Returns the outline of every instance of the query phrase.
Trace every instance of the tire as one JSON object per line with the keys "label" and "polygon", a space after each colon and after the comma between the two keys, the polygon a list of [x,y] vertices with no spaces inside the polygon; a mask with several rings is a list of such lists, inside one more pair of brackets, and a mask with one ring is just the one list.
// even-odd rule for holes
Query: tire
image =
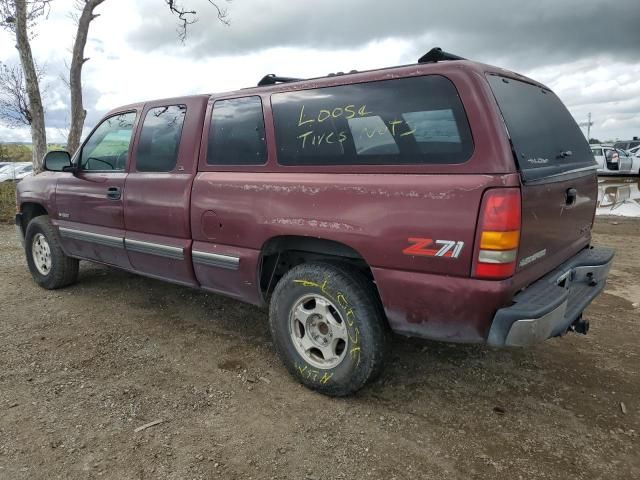
{"label": "tire", "polygon": [[297,266],[288,271],[277,284],[272,297],[269,319],[271,332],[275,347],[291,375],[308,388],[330,396],[345,396],[356,392],[381,372],[389,346],[389,331],[379,298],[372,282],[357,270],[345,264],[306,263]]}
{"label": "tire", "polygon": [[59,237],[51,224],[47,215],[42,215],[31,220],[27,226],[25,238],[25,250],[28,266],[33,278],[37,284],[46,289],[58,289],[72,284],[77,281],[79,266],[79,261],[65,255],[61,247]]}

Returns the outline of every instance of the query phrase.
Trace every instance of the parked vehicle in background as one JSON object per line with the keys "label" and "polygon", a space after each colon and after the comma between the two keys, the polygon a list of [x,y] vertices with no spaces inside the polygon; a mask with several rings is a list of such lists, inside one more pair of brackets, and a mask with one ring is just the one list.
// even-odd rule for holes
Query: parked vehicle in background
{"label": "parked vehicle in background", "polygon": [[631,156],[632,160],[632,168],[633,172],[634,172],[640,176],[640,146],[637,146],[627,151],[627,153]]}
{"label": "parked vehicle in background", "polygon": [[33,165],[30,163],[11,163],[0,168],[0,182],[13,181],[18,181],[24,178],[33,174]]}
{"label": "parked vehicle in background", "polygon": [[634,157],[625,150],[620,149],[616,149],[619,158],[620,174],[631,175],[638,175],[639,173],[638,168],[635,168]]}
{"label": "parked vehicle in background", "polygon": [[619,149],[626,150],[624,151],[640,146],[640,140],[638,137],[634,137],[632,140],[628,140],[618,141],[613,144],[613,147]]}
{"label": "parked vehicle in background", "polygon": [[634,170],[634,163],[632,157],[626,152],[609,145],[604,145],[592,144],[591,151],[598,165],[597,171],[599,175],[623,175],[638,174],[638,170]]}
{"label": "parked vehicle in background", "polygon": [[544,85],[515,73],[462,59],[435,48],[413,65],[302,80],[266,75],[256,87],[222,94],[191,96],[138,103],[114,109],[99,123],[72,158],[65,152],[50,152],[44,159],[45,172],[18,184],[16,225],[24,242],[28,266],[36,283],[49,290],[70,285],[78,279],[78,260],[100,262],[151,277],[222,294],[268,308],[273,344],[292,375],[306,386],[330,395],[352,394],[380,372],[387,353],[389,330],[408,336],[498,346],[528,346],[571,331],[586,333],[588,325],[581,313],[604,288],[614,251],[591,246],[591,232],[597,200],[596,164],[582,132],[558,97]]}

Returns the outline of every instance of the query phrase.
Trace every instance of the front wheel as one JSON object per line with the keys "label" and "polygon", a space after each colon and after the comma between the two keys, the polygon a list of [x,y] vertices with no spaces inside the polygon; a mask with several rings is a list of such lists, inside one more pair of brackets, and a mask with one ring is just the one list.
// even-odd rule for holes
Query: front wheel
{"label": "front wheel", "polygon": [[59,238],[49,220],[47,215],[37,217],[30,221],[26,229],[25,242],[25,250],[28,266],[34,280],[42,287],[48,289],[57,289],[74,283],[78,278],[79,261],[65,255],[60,245]]}
{"label": "front wheel", "polygon": [[284,275],[275,288],[270,308],[270,326],[275,346],[289,372],[304,385],[327,395],[340,396],[352,394],[378,375],[381,370],[388,347],[388,330],[380,302],[372,282],[354,268],[343,264],[307,263],[296,266]]}

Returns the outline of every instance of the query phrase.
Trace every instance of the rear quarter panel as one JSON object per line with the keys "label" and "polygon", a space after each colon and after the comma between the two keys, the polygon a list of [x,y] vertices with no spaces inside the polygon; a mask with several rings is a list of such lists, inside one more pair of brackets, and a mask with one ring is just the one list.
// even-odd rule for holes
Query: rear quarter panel
{"label": "rear quarter panel", "polygon": [[[236,247],[260,250],[269,238],[284,235],[310,236],[340,242],[353,248],[373,267],[461,276],[469,276],[478,207],[482,194],[488,188],[512,184],[517,180],[513,176],[467,175],[383,175],[278,173],[202,172],[196,178],[193,189],[191,218],[194,240]],[[408,238],[441,239],[465,243],[458,258],[404,254],[403,250],[415,243]]]}

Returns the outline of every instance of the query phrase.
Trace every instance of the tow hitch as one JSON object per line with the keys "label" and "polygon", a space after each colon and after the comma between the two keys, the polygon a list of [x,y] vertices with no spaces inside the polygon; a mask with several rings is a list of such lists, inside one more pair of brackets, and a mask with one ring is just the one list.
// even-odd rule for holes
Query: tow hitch
{"label": "tow hitch", "polygon": [[570,330],[576,333],[582,334],[586,335],[588,333],[590,324],[588,320],[583,319],[582,315],[580,315],[576,321],[570,326]]}

